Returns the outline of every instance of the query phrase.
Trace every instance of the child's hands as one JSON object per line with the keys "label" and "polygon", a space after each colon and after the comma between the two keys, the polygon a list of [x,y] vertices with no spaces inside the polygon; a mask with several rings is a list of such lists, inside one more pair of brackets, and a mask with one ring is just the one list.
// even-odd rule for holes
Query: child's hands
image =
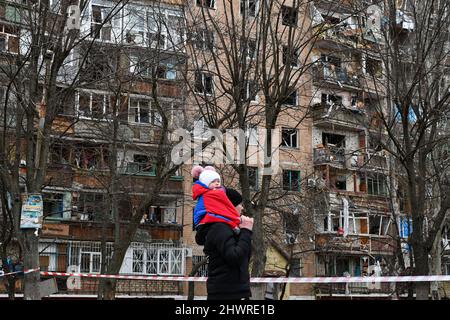
{"label": "child's hands", "polygon": [[239,226],[241,229],[244,228],[250,230],[252,230],[254,221],[254,219],[243,215],[241,217],[241,222]]}

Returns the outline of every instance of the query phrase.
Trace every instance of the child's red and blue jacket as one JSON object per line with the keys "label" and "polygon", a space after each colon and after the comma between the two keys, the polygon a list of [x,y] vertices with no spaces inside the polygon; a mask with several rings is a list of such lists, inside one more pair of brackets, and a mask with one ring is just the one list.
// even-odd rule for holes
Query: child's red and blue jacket
{"label": "child's red and blue jacket", "polygon": [[194,209],[194,226],[196,227],[201,224],[220,222],[228,224],[233,229],[237,228],[240,223],[240,216],[236,209],[226,195],[225,191],[222,189],[210,189],[205,185],[199,181],[196,181],[192,188],[193,200],[199,199]]}

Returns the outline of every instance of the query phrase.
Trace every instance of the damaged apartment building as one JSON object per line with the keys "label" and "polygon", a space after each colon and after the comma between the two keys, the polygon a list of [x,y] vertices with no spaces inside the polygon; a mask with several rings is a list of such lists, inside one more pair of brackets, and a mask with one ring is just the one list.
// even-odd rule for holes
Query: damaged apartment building
{"label": "damaged apartment building", "polygon": [[[123,233],[131,218],[156,180],[155,157],[160,135],[162,119],[156,104],[169,116],[169,126],[174,126],[183,116],[184,101],[180,71],[184,62],[184,52],[180,47],[183,36],[183,23],[181,7],[175,1],[133,1],[122,3],[104,0],[89,0],[81,13],[79,44],[75,46],[66,60],[58,77],[58,86],[74,90],[62,90],[65,96],[61,100],[53,126],[45,187],[42,191],[44,219],[39,242],[40,266],[42,271],[100,273],[111,258],[114,240],[118,237],[118,227]],[[126,253],[120,274],[141,275],[184,275],[186,248],[181,242],[183,218],[183,177],[176,171],[162,188],[160,198],[147,208],[136,235]],[[29,10],[28,6],[6,1],[1,13],[0,48],[3,54],[18,54],[21,24],[19,16]],[[118,281],[117,294],[180,294],[181,287],[175,282]],[[98,280],[81,279],[78,286],[69,289],[64,278],[60,278],[57,285],[60,292],[79,294],[97,294]],[[60,1],[48,1],[48,15],[61,15]],[[45,114],[45,103],[37,107]],[[46,54],[52,57],[51,45]],[[20,169],[22,174],[27,171],[25,166]]]}
{"label": "damaged apartment building", "polygon": [[[383,97],[380,93],[380,84],[385,76],[381,59],[378,55],[383,42],[381,35],[381,8],[375,5],[369,6],[357,16],[347,1],[335,1],[332,7],[328,1],[316,1],[314,17],[315,23],[325,29],[316,43],[314,50],[314,56],[312,112],[313,116],[312,149],[316,180],[311,180],[311,185],[318,189],[324,190],[322,202],[323,206],[315,210],[316,236],[316,276],[368,276],[381,273],[388,259],[394,255],[395,246],[391,236],[394,231],[387,187],[388,171],[388,161],[387,154],[380,150],[371,132],[377,128],[376,106],[383,103]],[[376,288],[368,288],[367,284],[356,284],[349,284],[350,288],[344,284],[324,285],[315,285],[315,294],[317,298],[353,293],[365,295],[382,295],[389,292],[389,283]]]}

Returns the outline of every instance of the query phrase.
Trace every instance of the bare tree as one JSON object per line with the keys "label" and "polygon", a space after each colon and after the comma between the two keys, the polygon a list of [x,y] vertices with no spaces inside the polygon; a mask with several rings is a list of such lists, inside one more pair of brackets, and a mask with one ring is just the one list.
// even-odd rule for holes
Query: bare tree
{"label": "bare tree", "polygon": [[[244,147],[242,155],[237,161],[228,162],[238,175],[239,185],[243,195],[243,203],[247,214],[254,217],[253,253],[252,276],[260,276],[264,273],[268,240],[264,225],[269,206],[276,203],[272,197],[274,188],[271,183],[282,178],[281,174],[271,170],[279,166],[272,154],[279,151],[280,137],[272,138],[272,133],[284,126],[298,130],[302,128],[304,120],[308,115],[311,62],[310,56],[314,43],[321,31],[312,29],[310,1],[224,1],[214,1],[218,12],[211,10],[209,1],[185,6],[191,43],[189,49],[192,60],[188,68],[193,73],[191,89],[195,93],[192,98],[200,107],[203,119],[210,128],[237,129],[247,133]],[[256,145],[262,150],[260,163],[250,163],[251,156],[255,154],[250,142],[251,132],[259,127],[259,131]],[[249,170],[252,166],[259,166],[261,183],[257,192],[252,191]],[[257,298],[263,298],[263,286],[254,285],[258,288],[252,295]],[[223,123],[217,122],[217,115],[229,114],[227,121]],[[227,158],[236,151],[227,149],[224,141],[224,148]],[[267,130],[267,135],[263,134],[262,130]]]}
{"label": "bare tree", "polygon": [[[403,215],[412,220],[412,232],[407,240],[411,247],[411,269],[413,275],[426,275],[430,273],[430,256],[435,256],[435,249],[449,210],[449,165],[447,153],[449,139],[448,122],[449,117],[448,50],[450,19],[448,1],[429,1],[406,1],[399,7],[396,1],[385,1],[367,18],[375,18],[381,22],[376,35],[382,43],[364,51],[367,56],[366,67],[370,75],[364,84],[375,93],[370,100],[372,122],[367,126],[370,137],[390,154],[392,168],[390,177],[393,182],[391,196],[398,196],[397,189],[402,195],[400,201],[407,203]],[[416,299],[429,299],[429,283],[415,283]],[[399,212],[398,207],[393,207],[393,213]],[[368,58],[375,56],[378,63]]]}

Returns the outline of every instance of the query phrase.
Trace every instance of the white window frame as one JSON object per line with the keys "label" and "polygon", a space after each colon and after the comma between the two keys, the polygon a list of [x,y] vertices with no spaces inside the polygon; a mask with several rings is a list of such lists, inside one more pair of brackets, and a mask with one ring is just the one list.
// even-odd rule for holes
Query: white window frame
{"label": "white window frame", "polygon": [[[82,255],[84,254],[88,254],[89,256],[89,271],[87,272],[83,272],[84,273],[99,274],[101,271],[101,267],[102,259],[101,252],[95,251],[83,250],[83,248],[81,248],[79,252],[78,261],[78,272],[80,273],[82,272],[81,269]],[[95,256],[99,256],[100,258],[98,271],[94,271],[93,264],[93,257]]]}
{"label": "white window frame", "polygon": [[[162,117],[160,113],[153,106],[152,100],[147,97],[135,95],[130,95],[129,99],[128,100],[128,121],[129,123],[145,125],[151,125],[160,126],[162,123]],[[149,111],[149,123],[143,122],[130,121],[130,119],[131,113],[130,115],[131,107],[131,101],[132,99],[136,99],[139,101],[148,101]],[[139,112],[139,119],[140,117],[140,105],[138,106]]]}
{"label": "white window frame", "polygon": [[258,127],[249,125],[247,128],[246,133],[245,131],[246,140],[248,140],[248,145],[251,146],[257,146],[258,144]]}
{"label": "white window frame", "polygon": [[[210,9],[216,9],[216,1],[214,0],[196,0],[196,4],[198,7],[202,7]],[[200,2],[202,3],[199,3]]]}
{"label": "white window frame", "polygon": [[295,93],[295,100],[294,104],[287,103],[286,101],[288,99],[290,99],[290,94],[286,99],[284,102],[283,100],[283,105],[286,106],[294,107],[298,106],[298,101],[299,97],[298,95],[298,91],[297,89],[295,90],[291,93],[291,95]]}
{"label": "white window frame", "polygon": [[[0,52],[0,53],[5,52],[10,53],[8,54],[18,55],[18,54],[20,50],[19,36],[10,33],[6,33],[4,30],[5,25],[4,27],[4,25],[0,27],[0,37],[1,37],[5,39],[5,50],[1,51]],[[14,52],[10,51],[9,44],[9,39],[12,38],[17,38],[17,52]]]}
{"label": "white window frame", "polygon": [[[244,12],[242,12],[242,7],[244,4],[245,8],[245,12],[246,14],[245,16],[246,18],[250,17],[254,18],[257,16],[259,9],[259,0],[240,0],[239,11],[240,15],[243,16],[244,16]],[[249,11],[250,5],[250,1],[254,2],[255,4],[254,6],[255,10],[251,12]]]}
{"label": "white window frame", "polygon": [[[105,121],[106,119],[108,109],[109,111],[110,105],[110,97],[111,96],[106,93],[102,92],[90,91],[78,90],[80,91],[77,91],[75,96],[76,102],[76,113],[80,119],[87,119],[92,120]],[[99,95],[103,96],[103,108],[102,117],[98,118],[92,116],[92,109],[93,95]],[[90,116],[81,115],[80,112],[80,93],[87,94],[89,94],[89,108]]]}
{"label": "white window frame", "polygon": [[[287,148],[298,149],[299,147],[299,130],[296,128],[291,128],[283,127],[282,130],[282,147]],[[283,132],[286,130],[291,130],[296,131],[290,134],[290,142],[288,146],[283,139]],[[294,139],[293,136],[295,136],[295,146],[293,146]]]}
{"label": "white window frame", "polygon": [[198,139],[207,140],[210,138],[211,134],[209,131],[209,128],[205,119],[204,118],[200,118],[200,119],[194,121],[193,128],[193,135],[194,139]]}
{"label": "white window frame", "polygon": [[[197,71],[194,76],[195,77],[194,81],[194,92],[197,94],[202,94],[207,96],[211,96],[214,95],[214,76],[211,74],[207,72],[201,71]],[[205,92],[206,90],[206,78],[207,76],[210,77],[211,81],[211,92]],[[200,75],[201,79],[202,87],[202,91],[198,91],[197,85],[197,76]]]}
{"label": "white window frame", "polygon": [[[156,247],[139,246],[131,248],[131,264],[130,268],[131,274],[154,275],[183,275],[184,273],[185,262],[184,261],[184,248],[166,248]],[[134,270],[134,263],[136,262],[135,255],[135,251],[142,251],[142,261],[136,261],[142,264],[142,271],[140,272]],[[147,268],[149,263],[154,264],[156,263],[156,273],[149,273]],[[157,260],[149,259],[148,251],[153,251],[156,255]],[[177,268],[179,272],[174,272]]]}
{"label": "white window frame", "polygon": [[256,86],[256,85],[255,81],[251,80],[245,82],[245,100],[249,100],[251,102],[258,102],[258,95],[256,91],[254,94],[254,96],[251,96],[251,85]]}
{"label": "white window frame", "polygon": [[[91,2],[90,5],[91,14],[90,17],[90,37],[94,39],[95,35],[93,31],[93,25],[97,25],[101,27],[99,35],[96,39],[102,41],[108,42],[112,42],[114,40],[113,37],[113,26],[112,19],[113,21],[113,16],[111,16],[108,22],[104,22],[106,18],[106,17],[110,15],[104,11],[108,10],[112,10],[113,8],[111,7],[96,3]],[[93,11],[94,7],[98,7],[101,8],[101,12],[100,10],[102,22],[100,23],[94,21],[94,16]],[[109,27],[110,29],[109,40],[104,38],[103,31],[104,33],[104,28],[108,28]]]}

